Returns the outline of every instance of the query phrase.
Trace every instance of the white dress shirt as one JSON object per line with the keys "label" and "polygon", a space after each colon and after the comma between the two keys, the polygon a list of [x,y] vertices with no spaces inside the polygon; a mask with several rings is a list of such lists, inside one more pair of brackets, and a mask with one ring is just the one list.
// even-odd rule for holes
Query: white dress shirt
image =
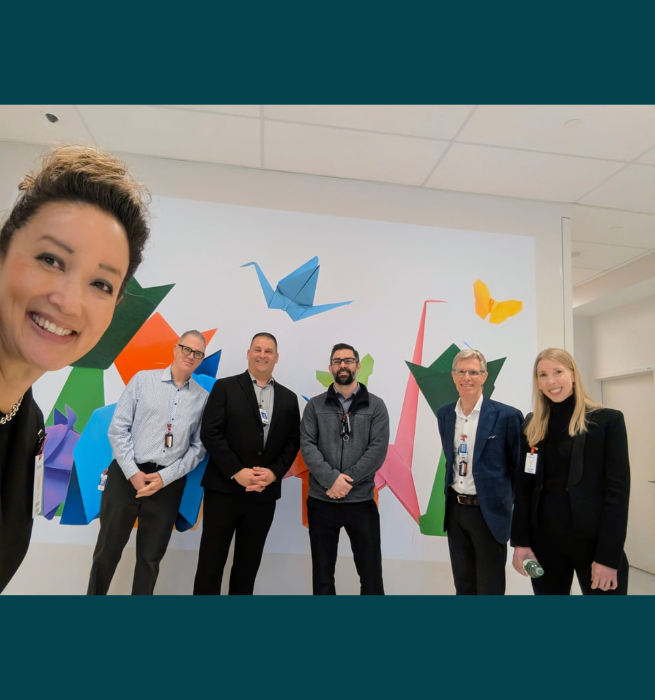
{"label": "white dress shirt", "polygon": [[[161,466],[159,473],[165,486],[187,474],[204,458],[206,451],[200,440],[201,418],[209,393],[192,378],[179,388],[172,377],[171,366],[163,370],[146,370],[139,372],[131,379],[119,400],[108,433],[114,457],[128,480],[139,471],[138,464],[152,462]],[[165,448],[164,439],[169,424],[173,435],[173,447]]]}
{"label": "white dress shirt", "polygon": [[[456,416],[454,440],[455,459],[453,465],[453,479],[451,485],[455,492],[466,495],[476,495],[476,489],[472,470],[475,440],[483,399],[481,395],[469,417],[463,414],[461,406],[461,398],[457,403],[455,409]],[[457,454],[461,440],[461,435],[466,435],[467,455],[466,459],[468,467],[466,476],[459,476],[459,459]]]}

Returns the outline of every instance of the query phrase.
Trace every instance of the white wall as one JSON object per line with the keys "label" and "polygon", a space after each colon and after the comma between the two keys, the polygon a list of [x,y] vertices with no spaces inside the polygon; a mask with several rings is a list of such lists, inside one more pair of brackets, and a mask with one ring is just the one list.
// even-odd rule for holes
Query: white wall
{"label": "white wall", "polygon": [[[562,232],[562,217],[568,214],[566,205],[430,190],[408,187],[190,163],[140,157],[124,156],[136,176],[146,183],[154,195],[292,211],[476,231],[505,233],[534,237],[536,252],[535,278],[537,298],[537,334],[539,347],[564,346],[565,326],[572,323],[570,308],[565,310],[562,275],[569,277],[570,259],[561,254],[569,248]],[[0,206],[9,204],[15,193],[14,188],[37,153],[38,147],[0,142]],[[92,549],[90,545],[62,546],[61,555],[68,562],[61,570],[71,572],[70,591],[83,591],[84,572],[88,571]],[[288,574],[281,561],[279,567],[272,566],[277,583]],[[44,569],[42,588],[35,592],[48,593],[48,575]],[[129,592],[128,582],[114,587],[117,592]],[[21,593],[18,579],[7,592]],[[265,579],[258,587],[259,592],[267,592]],[[402,582],[392,592],[405,593]],[[429,562],[425,562],[425,576],[430,577]],[[309,592],[310,583],[307,579],[302,590]],[[466,265],[466,251],[462,250],[462,264]]]}
{"label": "white wall", "polygon": [[592,375],[595,379],[650,366],[655,365],[655,296],[651,296],[590,318],[590,366]]}
{"label": "white wall", "polygon": [[592,336],[592,318],[584,316],[575,316],[573,320],[574,343],[575,351],[574,356],[580,372],[585,390],[588,395],[597,401],[600,401],[600,383],[595,381],[593,372],[592,361],[592,349],[593,345]]}
{"label": "white wall", "polygon": [[[134,174],[144,182],[155,195],[212,202],[384,221],[529,236],[535,239],[537,264],[535,272],[537,297],[538,347],[564,346],[564,324],[572,322],[572,311],[564,308],[563,277],[567,269],[570,280],[570,257],[563,259],[562,218],[570,215],[571,209],[568,205],[427,189],[249,169],[124,155]],[[15,195],[18,182],[43,149],[39,146],[0,142],[0,207],[8,207]]]}

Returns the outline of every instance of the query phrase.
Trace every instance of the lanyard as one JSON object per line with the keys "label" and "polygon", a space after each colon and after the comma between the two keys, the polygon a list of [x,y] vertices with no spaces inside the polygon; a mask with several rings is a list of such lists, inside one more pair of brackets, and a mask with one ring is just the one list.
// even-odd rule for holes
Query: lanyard
{"label": "lanyard", "polygon": [[349,441],[350,437],[351,429],[349,417],[349,413],[343,414],[341,429],[341,436],[343,441],[345,442]]}

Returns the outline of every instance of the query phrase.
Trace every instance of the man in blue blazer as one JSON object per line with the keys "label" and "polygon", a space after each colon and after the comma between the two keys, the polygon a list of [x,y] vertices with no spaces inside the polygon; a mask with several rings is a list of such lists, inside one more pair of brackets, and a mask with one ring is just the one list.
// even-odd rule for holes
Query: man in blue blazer
{"label": "man in blue blazer", "polygon": [[442,407],[437,414],[439,430],[446,461],[446,503],[444,529],[447,533],[451,564],[457,595],[501,595],[505,593],[505,571],[513,505],[513,472],[519,468],[521,434],[523,415],[519,410],[483,396],[483,387],[488,375],[486,359],[478,350],[467,349],[458,353],[453,360],[452,376],[460,398],[457,402]]}

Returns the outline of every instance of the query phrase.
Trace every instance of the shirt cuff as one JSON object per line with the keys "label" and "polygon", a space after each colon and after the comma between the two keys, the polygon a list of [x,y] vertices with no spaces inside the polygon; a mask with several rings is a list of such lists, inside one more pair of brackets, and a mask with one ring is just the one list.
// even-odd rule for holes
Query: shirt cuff
{"label": "shirt cuff", "polygon": [[162,480],[164,487],[176,480],[173,475],[170,466],[160,470],[158,472]]}
{"label": "shirt cuff", "polygon": [[123,465],[119,463],[119,465],[125,476],[127,480],[131,479],[134,475],[138,474],[140,470],[134,461],[129,463],[130,464]]}

